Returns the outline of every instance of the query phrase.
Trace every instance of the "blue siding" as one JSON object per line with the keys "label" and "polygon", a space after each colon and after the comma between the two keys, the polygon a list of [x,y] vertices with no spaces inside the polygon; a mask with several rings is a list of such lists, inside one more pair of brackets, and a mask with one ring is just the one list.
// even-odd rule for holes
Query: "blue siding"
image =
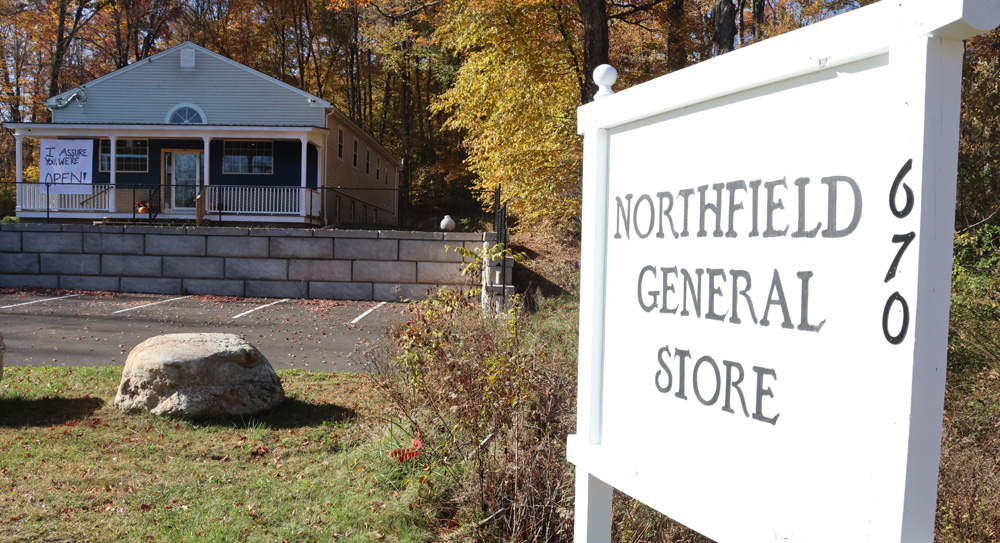
{"label": "blue siding", "polygon": [[[252,186],[301,186],[301,166],[300,143],[296,141],[273,141],[274,161],[274,174],[222,174],[224,145],[222,140],[213,140],[210,145],[211,159],[209,181],[211,185]],[[120,186],[156,186],[161,183],[162,173],[161,153],[163,149],[184,149],[199,151],[203,149],[203,142],[199,140],[184,140],[150,139],[148,143],[148,171],[136,173],[120,172],[116,173],[116,183]],[[315,146],[307,145],[307,165],[308,187],[317,188],[318,154]],[[110,172],[99,172],[100,158],[100,140],[94,139],[95,153],[93,161],[94,182],[98,184],[110,184]]]}
{"label": "blue siding", "polygon": [[[273,174],[231,174],[222,172],[224,146],[222,140],[213,140],[210,147],[212,158],[211,163],[210,184],[215,185],[244,186],[301,186],[301,159],[300,142],[273,140]],[[317,188],[316,178],[318,159],[317,150],[313,145],[307,145],[307,165],[308,187]]]}

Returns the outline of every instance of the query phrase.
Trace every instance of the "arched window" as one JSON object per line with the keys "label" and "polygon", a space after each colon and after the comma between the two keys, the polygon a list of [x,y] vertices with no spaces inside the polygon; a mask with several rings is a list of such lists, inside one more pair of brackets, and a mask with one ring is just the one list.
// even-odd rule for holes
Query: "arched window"
{"label": "arched window", "polygon": [[203,110],[192,104],[179,104],[171,110],[167,117],[168,124],[206,124],[205,116]]}

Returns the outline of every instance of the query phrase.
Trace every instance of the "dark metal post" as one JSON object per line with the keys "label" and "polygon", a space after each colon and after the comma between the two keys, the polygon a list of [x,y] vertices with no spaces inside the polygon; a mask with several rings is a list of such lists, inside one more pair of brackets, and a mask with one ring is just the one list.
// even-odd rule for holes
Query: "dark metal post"
{"label": "dark metal post", "polygon": [[320,199],[320,214],[321,214],[319,222],[323,227],[328,226],[329,222],[328,221],[329,216],[327,198],[327,193],[326,195],[327,187],[325,186],[318,186],[318,191]]}
{"label": "dark metal post", "polygon": [[499,183],[494,192],[494,199],[493,203],[494,219],[494,231],[499,235],[498,225],[500,206],[501,190],[501,186]]}
{"label": "dark metal post", "polygon": [[509,240],[508,237],[508,233],[506,225],[507,203],[504,203],[502,208],[501,217],[501,225],[502,234],[498,234],[499,239],[502,244],[501,261],[501,277],[502,299],[503,307],[506,307],[506,288],[507,284],[506,275],[506,251]]}
{"label": "dark metal post", "polygon": [[506,271],[506,250],[509,243],[509,235],[506,224],[507,202],[501,205],[502,191],[502,185],[498,184],[494,192],[493,209],[494,207],[494,231],[496,235],[496,243],[500,245],[501,249],[499,253],[500,270],[501,278],[500,282],[501,290],[501,298],[503,307],[506,307],[506,288],[507,284]]}

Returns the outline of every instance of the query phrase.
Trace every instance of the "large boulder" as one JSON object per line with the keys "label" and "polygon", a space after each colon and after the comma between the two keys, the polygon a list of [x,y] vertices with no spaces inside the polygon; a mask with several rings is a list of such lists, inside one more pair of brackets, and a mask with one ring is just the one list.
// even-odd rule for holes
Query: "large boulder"
{"label": "large boulder", "polygon": [[134,348],[128,356],[114,406],[126,411],[146,411],[160,415],[200,416],[251,415],[271,410],[279,406],[284,400],[284,391],[280,380],[267,360],[258,349],[237,335],[216,333],[198,334],[170,334],[150,338]]}

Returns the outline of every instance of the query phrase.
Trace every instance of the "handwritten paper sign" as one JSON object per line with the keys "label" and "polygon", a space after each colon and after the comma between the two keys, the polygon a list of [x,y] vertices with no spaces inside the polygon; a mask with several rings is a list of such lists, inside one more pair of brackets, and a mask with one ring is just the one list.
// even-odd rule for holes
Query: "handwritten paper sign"
{"label": "handwritten paper sign", "polygon": [[93,140],[78,140],[44,139],[40,143],[40,169],[39,188],[41,193],[62,194],[91,194],[93,179],[93,153],[94,145]]}

